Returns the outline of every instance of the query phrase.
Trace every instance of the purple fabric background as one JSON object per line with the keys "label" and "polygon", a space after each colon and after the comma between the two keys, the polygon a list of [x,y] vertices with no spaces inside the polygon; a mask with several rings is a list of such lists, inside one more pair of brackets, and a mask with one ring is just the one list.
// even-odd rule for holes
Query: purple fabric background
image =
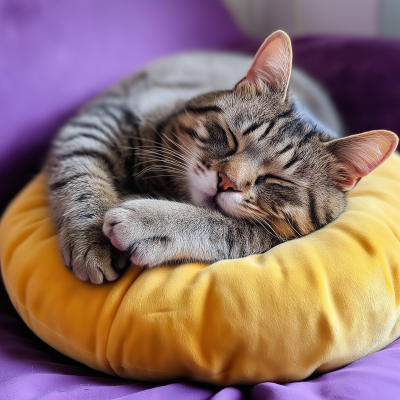
{"label": "purple fabric background", "polygon": [[[106,86],[149,61],[165,54],[192,49],[238,49],[254,52],[259,44],[244,38],[220,3],[215,0],[190,1],[184,0],[56,0],[0,0],[0,211],[12,197],[39,169],[50,139],[62,122],[79,106]],[[396,400],[400,399],[400,339],[381,351],[339,370],[301,382],[284,385],[265,383],[250,387],[220,388],[199,383],[179,382],[159,385],[122,380],[99,373],[63,356],[39,340],[24,324],[11,306],[4,289],[0,285],[0,399],[146,399],[287,400],[341,399]],[[294,40],[294,62],[324,83],[339,107],[350,134],[379,128],[400,132],[400,44],[396,41],[340,38],[304,38]]]}

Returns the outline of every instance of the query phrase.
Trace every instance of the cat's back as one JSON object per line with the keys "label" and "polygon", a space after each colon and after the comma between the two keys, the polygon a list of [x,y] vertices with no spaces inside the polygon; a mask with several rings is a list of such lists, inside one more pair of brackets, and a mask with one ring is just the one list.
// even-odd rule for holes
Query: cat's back
{"label": "cat's back", "polygon": [[[181,108],[185,102],[194,97],[208,92],[232,89],[246,74],[252,62],[252,57],[242,54],[223,52],[192,52],[172,56],[158,60],[132,75],[111,89],[108,93],[119,93],[124,99],[129,108],[143,121],[150,121],[156,123],[165,119],[176,110]],[[311,78],[297,69],[293,69],[290,87],[296,96],[315,118],[321,122],[337,136],[343,136],[343,128],[338,114],[327,93]]]}
{"label": "cat's back", "polygon": [[120,93],[133,111],[142,119],[161,120],[175,110],[181,108],[189,99],[208,92],[232,89],[237,82],[244,77],[251,62],[249,57],[237,54],[216,52],[191,52],[167,57],[156,61],[130,76],[114,87],[108,93]]}

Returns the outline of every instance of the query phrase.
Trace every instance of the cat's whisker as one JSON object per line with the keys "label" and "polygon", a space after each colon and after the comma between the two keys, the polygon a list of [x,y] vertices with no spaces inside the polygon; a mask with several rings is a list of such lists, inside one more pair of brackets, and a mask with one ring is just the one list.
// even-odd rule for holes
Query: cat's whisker
{"label": "cat's whisker", "polygon": [[[155,126],[149,123],[148,122],[148,126],[161,138],[161,142],[164,143],[165,147],[163,149],[164,151],[168,149],[170,152],[174,152],[175,155],[180,158],[185,158],[183,155],[169,147],[165,140],[166,139],[171,140],[168,138],[166,138],[166,136],[160,134],[155,127]],[[153,140],[147,139],[147,141],[150,141],[158,146],[161,144],[158,142]],[[185,159],[185,161],[189,163],[190,161],[189,159]],[[175,142],[175,146],[176,144],[179,148],[180,147],[178,143]],[[190,153],[191,152],[187,151],[188,155],[190,155]]]}
{"label": "cat's whisker", "polygon": [[[142,178],[144,180],[156,178],[165,177],[171,177],[171,174],[165,174],[161,175],[155,175],[150,177],[146,177]],[[185,180],[183,177],[176,176],[174,179]],[[166,183],[173,181],[171,180]]]}
{"label": "cat's whisker", "polygon": [[155,154],[160,155],[166,158],[167,157],[174,157],[178,158],[178,160],[182,162],[182,161],[193,166],[196,166],[191,161],[177,152],[176,152],[171,149],[162,149],[168,153],[166,154],[165,154],[161,151],[146,149],[142,151],[144,152],[142,153],[151,154]]}
{"label": "cat's whisker", "polygon": [[274,236],[279,240],[281,240],[281,238],[277,236],[273,229],[268,225],[266,226],[262,220],[257,216],[256,218],[256,222],[258,222],[259,226],[263,228],[268,234],[272,234]]}
{"label": "cat's whisker", "polygon": [[[160,136],[163,142],[165,143],[166,147],[163,148],[164,151],[167,150],[174,154],[178,157],[195,166],[192,161],[180,153],[168,146],[166,140],[173,144],[184,152],[191,157],[195,157],[195,159],[199,161],[197,155],[190,151],[185,145],[181,145],[175,141],[165,136]],[[149,139],[142,138],[137,136],[126,136],[126,137],[139,140],[148,142],[153,143],[158,146],[159,142]],[[136,147],[122,146],[118,146],[121,148],[126,148],[130,149],[141,150],[146,147],[153,148],[155,151],[154,146],[144,146]],[[153,125],[152,128],[157,134],[159,134]]]}
{"label": "cat's whisker", "polygon": [[289,216],[292,220],[293,223],[293,217],[289,214],[290,215],[287,214],[285,212],[284,216],[285,214],[285,219],[296,234],[300,237],[304,236],[298,232],[294,227],[291,222],[290,223]]}
{"label": "cat's whisker", "polygon": [[278,235],[274,229],[272,227],[267,221],[263,220],[264,223],[272,230],[273,234],[277,239],[281,241],[287,239],[284,237],[283,239],[282,236]]}
{"label": "cat's whisker", "polygon": [[[165,170],[169,170],[167,171],[174,170],[180,170],[183,174],[186,170],[185,166],[182,165],[178,163],[174,163],[173,161],[168,161],[170,162],[164,162],[163,165],[157,164],[155,165],[157,165]],[[153,162],[157,162],[160,160],[154,159],[153,158]]]}
{"label": "cat's whisker", "polygon": [[[164,168],[164,169],[169,168],[172,166],[174,166],[181,169],[183,173],[184,170],[185,172],[185,166],[177,163],[174,163],[170,161],[164,162],[164,160],[161,160],[157,158],[150,158],[145,161],[135,164],[138,166],[145,164],[152,163],[157,163],[157,165]],[[161,165],[160,161],[163,161]]]}
{"label": "cat's whisker", "polygon": [[[160,170],[165,171],[165,167],[157,165],[153,165],[145,168],[136,175],[134,179],[136,180],[141,176],[147,172],[152,170],[155,171]],[[175,169],[176,172],[182,172],[181,170]],[[174,168],[170,168],[172,173],[173,170],[174,172]]]}
{"label": "cat's whisker", "polygon": [[156,176],[154,174],[154,172],[160,171],[164,172],[168,174],[178,174],[183,177],[185,177],[184,172],[178,169],[170,168],[167,171],[165,168],[149,167],[147,169],[139,172],[135,177],[136,180],[144,174],[149,175],[148,177],[151,178],[152,176]]}
{"label": "cat's whisker", "polygon": [[[155,144],[157,145],[160,144],[156,141],[151,139],[144,138],[139,136],[131,136],[125,135],[126,138],[135,139],[142,141],[150,142]],[[124,146],[119,146],[122,147]]]}
{"label": "cat's whisker", "polygon": [[251,217],[253,218],[268,232],[273,234],[278,240],[282,240],[282,238],[278,236],[274,229],[270,226],[268,222],[256,214],[255,214]]}
{"label": "cat's whisker", "polygon": [[[285,234],[280,234],[282,240],[288,240],[289,237]],[[278,228],[277,225],[272,221],[274,220],[270,220],[271,224],[275,226],[277,228]]]}
{"label": "cat's whisker", "polygon": [[252,222],[253,222],[258,225],[263,229],[269,234],[272,233],[261,223],[260,222],[256,217],[257,216],[254,216],[251,218]]}
{"label": "cat's whisker", "polygon": [[168,140],[173,144],[175,145],[183,151],[189,156],[191,157],[195,156],[196,160],[197,158],[197,156],[191,151],[190,150],[185,144],[181,145],[175,141],[169,138],[165,138]]}
{"label": "cat's whisker", "polygon": [[[187,165],[186,164],[190,164],[194,167],[197,167],[196,166],[193,162],[172,149],[168,148],[164,148],[163,151],[155,149],[149,145],[150,149],[145,149],[138,147],[129,148],[136,151],[141,152],[143,156],[150,155],[156,155],[164,158],[165,159],[171,159],[171,157],[175,157],[179,159],[178,160],[174,159],[174,161],[178,161],[182,163],[183,166],[187,167]],[[162,152],[165,151],[168,153],[166,155]],[[141,163],[136,163],[137,166]]]}
{"label": "cat's whisker", "polygon": [[180,180],[185,183],[186,183],[186,179],[177,177],[173,178],[175,179],[170,179],[169,181],[165,182],[163,186],[165,186],[174,181],[175,180]]}
{"label": "cat's whisker", "polygon": [[155,156],[148,157],[145,161],[135,164],[138,166],[152,161],[155,162],[160,162],[165,165],[173,165],[178,166],[184,169],[187,168],[187,165],[172,159],[167,159],[159,157],[154,155]]}
{"label": "cat's whisker", "polygon": [[[158,132],[154,125],[149,124],[149,125],[157,135],[161,138],[161,142],[165,142],[163,143],[167,146],[166,147],[170,148],[167,144],[165,140],[166,139],[167,139],[175,143],[176,146],[180,147],[178,143],[177,143],[171,139],[167,138],[165,135],[161,135],[160,132]],[[192,156],[191,152],[187,149],[186,150],[187,154],[190,156]],[[155,142],[156,143],[158,144],[159,143]],[[183,149],[182,146],[181,149]]]}
{"label": "cat's whisker", "polygon": [[[258,219],[260,223],[264,226],[266,224],[275,236],[276,237],[280,240],[282,240],[282,238],[278,236],[276,232],[272,227],[264,218],[264,213],[257,207],[250,207],[246,205],[246,209],[247,208],[253,212],[252,216],[250,218],[254,217]],[[275,226],[276,228],[276,225],[272,222],[274,221],[269,221]]]}
{"label": "cat's whisker", "polygon": [[146,157],[146,159],[139,163],[134,164],[136,165],[140,165],[147,162],[154,160],[160,161],[163,163],[173,163],[178,164],[184,168],[187,168],[187,164],[184,162],[178,159],[178,160],[169,155],[164,155],[154,152],[148,152],[148,153],[141,154]]}
{"label": "cat's whisker", "polygon": [[[141,171],[138,173],[140,174],[144,172],[146,172],[152,169],[155,170],[161,170],[165,171],[166,169],[166,167],[158,164],[154,164],[156,165],[151,165],[145,168]],[[168,168],[172,171],[176,171],[183,172],[185,171],[176,167],[171,166],[171,167]]]}
{"label": "cat's whisker", "polygon": [[256,212],[258,212],[260,216],[263,216],[264,215],[262,211],[259,207],[254,204],[250,203],[251,204],[244,204],[242,205],[243,207],[253,211]]}

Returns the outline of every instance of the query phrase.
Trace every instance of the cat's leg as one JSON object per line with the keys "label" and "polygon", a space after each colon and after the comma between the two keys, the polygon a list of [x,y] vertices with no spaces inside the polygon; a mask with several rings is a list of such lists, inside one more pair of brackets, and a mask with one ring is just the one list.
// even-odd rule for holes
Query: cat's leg
{"label": "cat's leg", "polygon": [[77,116],[63,127],[53,144],[45,169],[48,179],[48,195],[51,209],[58,231],[61,254],[65,265],[81,279],[99,283],[116,279],[127,265],[128,259],[125,254],[117,250],[103,234],[102,229],[105,212],[121,203],[122,191],[126,181],[130,179],[129,163],[131,154],[129,136],[135,134],[124,110],[105,101],[94,105]]}
{"label": "cat's leg", "polygon": [[133,263],[142,267],[149,268],[172,262],[188,261],[213,262],[224,259],[238,258],[265,251],[279,243],[278,239],[264,227],[245,220],[228,217],[217,211],[188,204],[163,200],[154,200],[144,199],[124,202],[118,207],[111,209],[106,213],[103,228],[104,232],[116,247],[128,253]]}

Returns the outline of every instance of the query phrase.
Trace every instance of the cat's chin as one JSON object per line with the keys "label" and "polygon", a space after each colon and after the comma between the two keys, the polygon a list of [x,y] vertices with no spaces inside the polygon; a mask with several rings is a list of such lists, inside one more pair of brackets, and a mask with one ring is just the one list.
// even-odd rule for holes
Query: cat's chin
{"label": "cat's chin", "polygon": [[203,204],[209,208],[211,208],[218,211],[227,216],[233,217],[237,217],[236,213],[232,210],[232,199],[221,193],[218,193],[213,196],[209,196],[205,199]]}
{"label": "cat's chin", "polygon": [[237,212],[234,212],[238,209],[238,205],[241,203],[242,199],[241,195],[234,193],[221,192],[217,192],[213,194],[206,193],[202,191],[197,191],[195,196],[192,195],[192,204],[197,205],[195,206],[205,207],[216,210],[227,216],[233,217],[237,217],[239,216]]}

